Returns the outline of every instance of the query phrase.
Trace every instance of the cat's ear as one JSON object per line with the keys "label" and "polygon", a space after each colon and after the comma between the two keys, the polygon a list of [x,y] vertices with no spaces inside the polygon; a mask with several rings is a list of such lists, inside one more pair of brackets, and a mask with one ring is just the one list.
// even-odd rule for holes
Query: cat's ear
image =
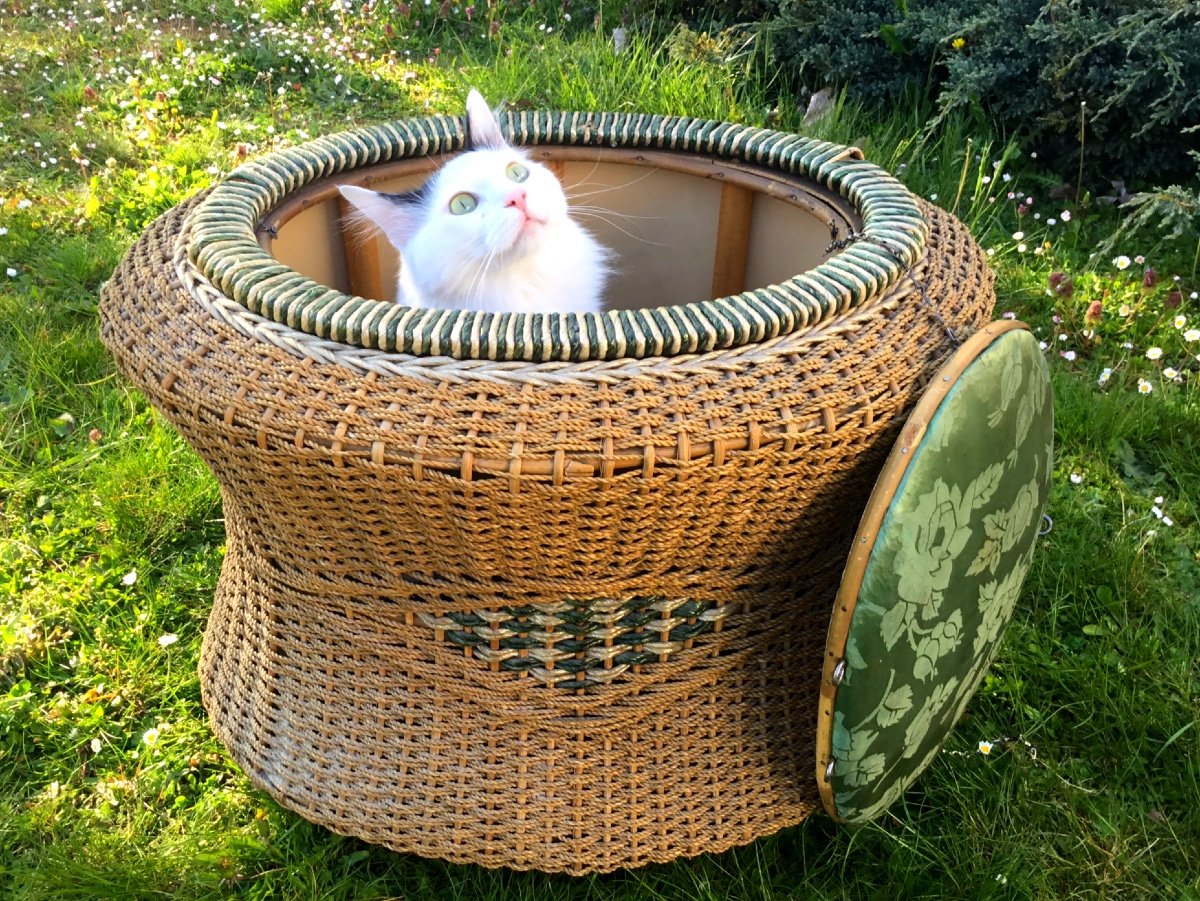
{"label": "cat's ear", "polygon": [[508,145],[502,133],[498,121],[484,99],[477,90],[473,89],[469,93],[466,106],[467,117],[467,133],[466,150],[503,148]]}
{"label": "cat's ear", "polygon": [[341,195],[355,208],[349,224],[354,225],[371,224],[383,232],[398,250],[402,250],[419,228],[423,219],[423,198],[420,192],[404,194],[387,194],[349,185],[338,185]]}

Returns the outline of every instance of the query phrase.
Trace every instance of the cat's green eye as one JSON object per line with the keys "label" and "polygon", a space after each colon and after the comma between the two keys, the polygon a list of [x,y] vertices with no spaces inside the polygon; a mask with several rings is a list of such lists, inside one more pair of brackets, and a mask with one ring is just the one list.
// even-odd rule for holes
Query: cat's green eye
{"label": "cat's green eye", "polygon": [[449,203],[449,210],[454,215],[461,215],[469,213],[475,209],[477,205],[477,200],[475,196],[469,193],[462,192],[453,196]]}
{"label": "cat's green eye", "polygon": [[529,171],[527,167],[517,162],[512,162],[506,168],[506,174],[509,179],[515,182],[523,182],[529,177]]}

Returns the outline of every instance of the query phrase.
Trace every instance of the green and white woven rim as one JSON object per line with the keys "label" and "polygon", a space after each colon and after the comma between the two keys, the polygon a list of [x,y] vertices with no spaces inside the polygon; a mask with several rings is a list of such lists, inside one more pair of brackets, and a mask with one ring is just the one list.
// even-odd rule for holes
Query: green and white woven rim
{"label": "green and white woven rim", "polygon": [[412,119],[328,136],[248,162],[232,172],[189,216],[190,259],[223,294],[262,317],[320,338],[358,347],[423,356],[536,362],[610,360],[693,354],[741,346],[812,328],[885,293],[924,252],[929,227],[911,194],[885,171],[858,158],[844,146],[774,131],[683,117],[565,112],[521,112],[502,115],[501,126],[512,143],[641,148],[705,155],[739,161],[810,179],[847,199],[861,217],[863,238],[813,268],[777,284],[713,300],[656,308],[586,313],[497,313],[414,308],[348,295],[307,278],[269,256],[261,247],[255,233],[263,219],[290,194],[311,183],[363,167],[402,159],[430,157],[464,149],[466,130],[461,116]]}

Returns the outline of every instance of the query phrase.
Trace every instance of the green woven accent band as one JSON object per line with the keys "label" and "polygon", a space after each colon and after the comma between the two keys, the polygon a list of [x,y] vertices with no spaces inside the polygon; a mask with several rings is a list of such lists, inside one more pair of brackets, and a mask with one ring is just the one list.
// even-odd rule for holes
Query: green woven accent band
{"label": "green woven accent band", "polygon": [[633,668],[663,663],[720,624],[730,614],[730,607],[703,600],[654,596],[623,599],[572,600],[442,614],[417,613],[417,621],[434,631],[437,639],[462,647],[480,666],[530,679],[539,685],[579,692],[612,683]]}
{"label": "green woven accent band", "polygon": [[856,242],[819,265],[778,284],[719,299],[666,307],[593,313],[495,313],[413,308],[347,295],[298,274],[264,252],[256,239],[257,226],[287,195],[312,182],[357,168],[407,158],[432,156],[464,149],[465,122],[456,116],[413,119],[323,137],[243,165],[230,174],[191,215],[191,260],[222,293],[263,317],[321,338],[362,347],[425,356],[542,362],[654,357],[699,353],[757,342],[808,328],[854,308],[892,286],[923,253],[928,227],[911,194],[884,170],[858,159],[846,159],[847,147],[779,132],[698,119],[640,114],[522,112],[500,117],[503,129],[513,143],[643,148],[720,157],[808,178],[845,197],[862,218],[865,241]]}

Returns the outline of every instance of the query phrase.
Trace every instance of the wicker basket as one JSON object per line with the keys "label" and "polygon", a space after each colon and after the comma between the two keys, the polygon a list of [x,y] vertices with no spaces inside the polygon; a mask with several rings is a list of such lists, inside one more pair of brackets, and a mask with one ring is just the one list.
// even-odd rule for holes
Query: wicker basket
{"label": "wicker basket", "polygon": [[[252,780],[285,806],[332,830],[417,854],[491,866],[589,873],[725,849],[799,822],[820,804],[814,773],[814,730],[826,630],[851,534],[904,416],[954,341],[988,320],[994,298],[983,256],[956,219],[916,200],[855,150],[760,130],[668,117],[527,113],[508,117],[506,131],[571,184],[585,178],[614,186],[604,203],[623,213],[653,208],[658,246],[601,233],[621,254],[613,313],[528,316],[408,310],[385,302],[394,265],[377,246],[340,243],[334,182],[406,184],[463,144],[461,119],[416,120],[317,141],[243,167],[207,196],[162,216],[132,249],[103,293],[102,333],[119,366],[208,462],[222,488],[229,544],[202,653],[201,682],[214,729]],[[830,234],[865,236],[830,251]]]}

